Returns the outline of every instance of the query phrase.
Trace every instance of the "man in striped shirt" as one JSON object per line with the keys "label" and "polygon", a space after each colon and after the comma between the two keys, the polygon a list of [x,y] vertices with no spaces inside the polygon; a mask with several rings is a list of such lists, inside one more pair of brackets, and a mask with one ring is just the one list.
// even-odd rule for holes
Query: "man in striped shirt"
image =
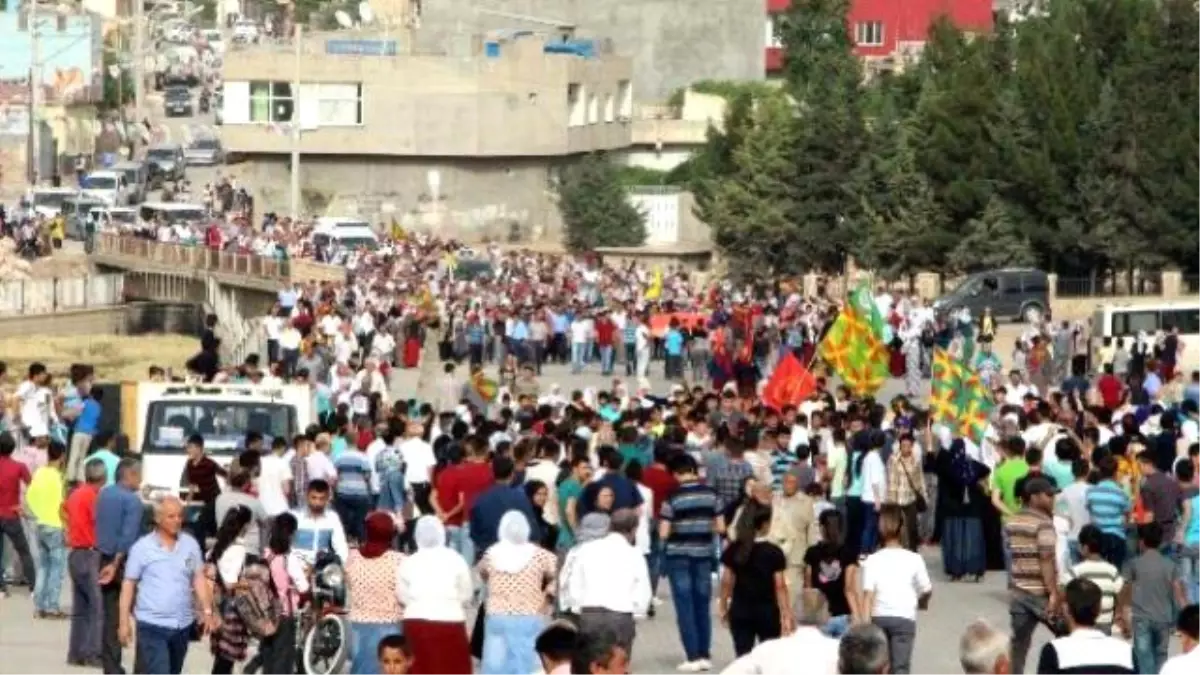
{"label": "man in striped shirt", "polygon": [[1061,604],[1056,565],[1056,549],[1057,537],[1052,518],[1055,488],[1050,480],[1042,476],[1033,476],[1023,482],[1019,495],[1024,507],[1004,523],[1011,561],[1010,594],[1010,615],[1012,623],[1012,673],[1023,673],[1033,633],[1040,622],[1055,631],[1053,618],[1058,612]]}
{"label": "man in striped shirt", "polygon": [[1131,508],[1131,501],[1124,489],[1115,479],[1117,464],[1115,456],[1107,455],[1095,463],[1100,478],[1099,482],[1087,490],[1086,503],[1091,523],[1099,529],[1102,535],[1101,556],[1119,570],[1126,556],[1126,521]]}
{"label": "man in striped shirt", "polygon": [[699,479],[697,461],[684,452],[671,459],[670,468],[680,486],[666,499],[661,508],[659,530],[660,540],[664,542],[664,569],[669,581],[686,659],[679,669],[687,673],[711,669],[712,614],[711,610],[714,537],[724,532],[721,502],[715,490]]}

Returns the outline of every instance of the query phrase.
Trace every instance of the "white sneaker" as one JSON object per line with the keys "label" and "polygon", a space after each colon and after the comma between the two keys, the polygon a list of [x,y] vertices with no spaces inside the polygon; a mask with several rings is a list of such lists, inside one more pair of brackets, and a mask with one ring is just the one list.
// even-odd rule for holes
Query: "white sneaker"
{"label": "white sneaker", "polygon": [[698,671],[710,671],[713,666],[712,662],[708,659],[700,659],[694,662]]}
{"label": "white sneaker", "polygon": [[686,661],[677,666],[677,671],[685,673],[699,673],[701,670],[701,665],[700,661]]}
{"label": "white sneaker", "polygon": [[651,605],[656,608],[662,606],[664,601],[656,596],[651,598]]}

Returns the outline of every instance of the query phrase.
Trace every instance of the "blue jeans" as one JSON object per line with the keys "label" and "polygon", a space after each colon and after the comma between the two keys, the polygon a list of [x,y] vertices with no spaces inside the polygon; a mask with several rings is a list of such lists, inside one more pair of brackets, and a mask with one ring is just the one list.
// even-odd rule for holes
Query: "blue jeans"
{"label": "blue jeans", "polygon": [[860,542],[860,552],[866,556],[874,552],[878,541],[878,513],[873,503],[863,502],[863,525]]}
{"label": "blue jeans", "polygon": [[1167,658],[1169,642],[1173,627],[1171,623],[1160,623],[1142,620],[1135,618],[1132,625],[1134,658],[1137,672],[1148,673],[1159,673]]}
{"label": "blue jeans", "polygon": [[832,616],[823,627],[822,630],[829,638],[839,639],[847,632],[850,626],[850,621],[851,617],[848,615]]}
{"label": "blue jeans", "polygon": [[470,535],[470,530],[469,525],[465,524],[459,526],[446,526],[447,538],[447,546],[461,555],[470,567],[474,567],[475,563],[475,554],[474,545]]}
{"label": "blue jeans", "polygon": [[571,342],[571,371],[576,374],[581,372],[587,359],[587,351],[588,347],[587,343]]}
{"label": "blue jeans", "polygon": [[530,673],[537,672],[541,665],[535,649],[535,642],[547,623],[544,616],[488,615],[485,619],[484,630],[485,634],[480,672],[486,675],[510,673]]}
{"label": "blue jeans", "polygon": [[44,612],[60,612],[60,600],[66,561],[66,551],[63,529],[39,525],[37,529],[37,544],[40,555],[41,564],[36,571],[36,580],[33,600],[36,610]]}
{"label": "blue jeans", "polygon": [[379,642],[385,637],[395,634],[402,634],[402,627],[397,623],[377,623],[351,622],[350,627],[350,652],[351,666],[350,673],[354,675],[368,675],[379,672],[377,650]]}
{"label": "blue jeans", "polygon": [[614,358],[614,347],[609,345],[599,347],[601,370],[601,375],[609,375],[613,372]]}
{"label": "blue jeans", "polygon": [[1179,557],[1180,575],[1185,585],[1185,596],[1188,604],[1196,604],[1200,598],[1200,561],[1198,561],[1198,548],[1184,545],[1179,550]]}
{"label": "blue jeans", "polygon": [[190,627],[177,629],[164,627],[138,621],[136,627],[136,648],[134,672],[158,675],[180,675],[189,644]]}
{"label": "blue jeans", "polygon": [[710,658],[712,627],[711,609],[713,561],[708,557],[664,556],[664,570],[669,580],[679,633],[687,662]]}
{"label": "blue jeans", "polygon": [[656,594],[659,580],[662,574],[663,569],[663,543],[660,541],[658,533],[658,518],[652,518],[650,525],[650,552],[646,557],[649,578],[652,597]]}

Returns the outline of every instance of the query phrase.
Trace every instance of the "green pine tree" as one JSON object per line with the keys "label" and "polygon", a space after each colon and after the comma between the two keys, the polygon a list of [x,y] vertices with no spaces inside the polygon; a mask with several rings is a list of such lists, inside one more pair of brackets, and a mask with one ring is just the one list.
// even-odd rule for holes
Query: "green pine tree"
{"label": "green pine tree", "polygon": [[565,228],[565,244],[570,251],[589,251],[599,247],[633,247],[642,245],[646,238],[644,215],[630,202],[616,166],[603,154],[590,154],[562,170],[558,187],[559,205]]}

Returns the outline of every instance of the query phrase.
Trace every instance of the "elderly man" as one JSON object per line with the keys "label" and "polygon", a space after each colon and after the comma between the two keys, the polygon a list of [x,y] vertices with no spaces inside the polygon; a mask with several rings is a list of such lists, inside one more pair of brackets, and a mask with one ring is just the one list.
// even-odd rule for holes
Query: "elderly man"
{"label": "elderly man", "polygon": [[800,490],[800,478],[797,474],[790,472],[785,474],[782,479],[782,495],[774,496],[773,509],[773,519],[768,537],[779,545],[785,554],[787,562],[786,577],[789,590],[794,593],[804,586],[804,559],[810,545],[815,539],[815,504],[814,499]]}
{"label": "elderly man", "polygon": [[794,671],[797,664],[803,663],[805,672],[818,673],[838,673],[838,641],[825,635],[821,629],[829,620],[828,606],[824,595],[816,589],[805,589],[795,593],[793,607],[796,629],[789,635],[761,643],[750,652],[730,664],[723,672],[728,675],[755,675]]}
{"label": "elderly man", "polygon": [[203,558],[199,545],[191,535],[182,532],[183,504],[177,497],[167,497],[155,504],[155,530],[139,539],[130,550],[121,589],[119,635],[122,644],[128,646],[133,639],[136,619],[136,649],[135,672],[178,675],[182,670],[193,623],[198,621],[206,629],[211,630],[217,627],[211,590],[204,573]]}
{"label": "elderly man", "polygon": [[861,624],[852,627],[842,638],[838,650],[838,672],[844,675],[873,675],[890,672],[889,646],[887,636],[879,627],[873,624]]}
{"label": "elderly man", "polygon": [[633,545],[639,517],[634,509],[621,509],[612,514],[609,533],[604,537],[581,545],[576,554],[574,573],[569,578],[569,596],[578,600],[580,608],[580,634],[586,638],[606,631],[612,631],[627,653],[631,653],[636,631],[634,617],[646,615],[651,599],[651,592],[648,569],[645,558]]}
{"label": "elderly man", "polygon": [[996,629],[983,619],[979,619],[968,625],[960,640],[960,662],[964,673],[981,675],[986,674],[1006,675],[1011,673],[1010,640],[1007,634]]}
{"label": "elderly man", "polygon": [[90,459],[84,466],[83,471],[85,482],[74,489],[63,504],[63,517],[65,528],[65,542],[68,549],[68,568],[73,588],[73,596],[67,658],[69,664],[81,667],[100,666],[101,634],[104,623],[104,612],[99,581],[100,555],[96,547],[96,507],[99,494],[107,479],[106,467],[100,459]]}

